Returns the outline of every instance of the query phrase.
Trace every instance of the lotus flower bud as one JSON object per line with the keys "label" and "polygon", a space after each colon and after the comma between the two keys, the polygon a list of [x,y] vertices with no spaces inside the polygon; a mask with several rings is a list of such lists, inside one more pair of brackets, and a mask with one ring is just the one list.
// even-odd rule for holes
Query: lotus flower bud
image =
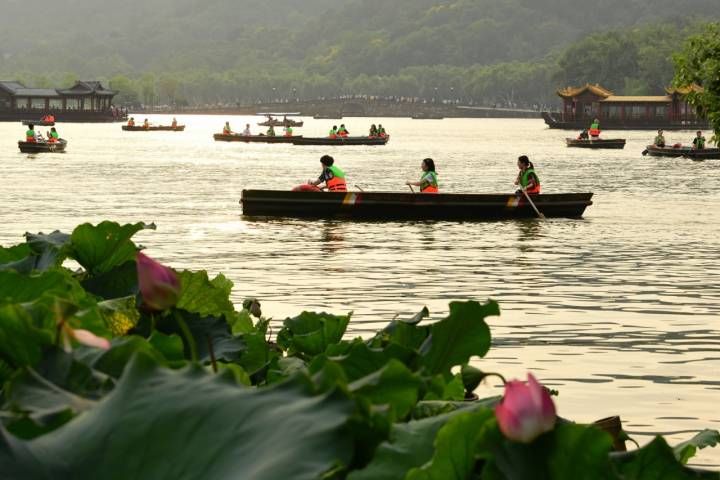
{"label": "lotus flower bud", "polygon": [[106,339],[102,337],[97,336],[91,332],[87,330],[81,329],[72,329],[71,334],[75,339],[75,340],[84,345],[102,349],[107,351],[111,346],[110,342]]}
{"label": "lotus flower bud", "polygon": [[175,306],[180,296],[180,282],[175,272],[171,269],[155,261],[141,252],[137,253],[137,263],[138,281],[144,304],[154,310],[164,310]]}
{"label": "lotus flower bud", "polygon": [[556,420],[556,411],[554,403],[549,394],[545,389],[535,378],[532,374],[528,373],[527,383],[516,380],[510,381],[505,384],[505,395],[495,409],[495,414],[501,431],[509,439],[523,443],[530,443],[541,434],[553,430]]}

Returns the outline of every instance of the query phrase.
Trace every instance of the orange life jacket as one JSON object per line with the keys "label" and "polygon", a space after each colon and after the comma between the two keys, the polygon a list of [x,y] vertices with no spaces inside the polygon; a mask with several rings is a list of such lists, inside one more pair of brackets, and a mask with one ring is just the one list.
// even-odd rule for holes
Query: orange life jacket
{"label": "orange life jacket", "polygon": [[329,192],[346,192],[347,190],[346,181],[344,176],[344,172],[334,165],[327,168],[333,173],[333,177],[325,182]]}

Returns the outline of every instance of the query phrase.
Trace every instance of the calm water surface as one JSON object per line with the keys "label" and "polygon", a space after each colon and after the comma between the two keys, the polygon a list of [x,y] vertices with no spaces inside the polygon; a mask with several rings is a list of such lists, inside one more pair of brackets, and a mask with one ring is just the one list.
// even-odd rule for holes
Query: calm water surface
{"label": "calm water surface", "polygon": [[[122,132],[119,125],[59,124],[60,135],[70,140],[67,154],[21,155],[15,146],[25,129],[18,123],[0,123],[0,245],[19,243],[25,231],[71,230],[77,223],[108,220],[156,222],[158,230],[142,232],[136,237],[150,255],[175,267],[223,272],[235,283],[234,302],[253,295],[262,300],[264,313],[280,321],[305,309],[354,313],[350,333],[364,335],[398,314],[408,316],[427,305],[435,319],[445,316],[449,300],[494,298],[501,303],[502,316],[489,319],[494,338],[490,355],[476,365],[522,379],[529,370],[561,393],[557,400],[560,414],[584,422],[619,413],[627,430],[642,444],[654,433],[668,434],[672,440],[685,440],[700,428],[720,428],[720,272],[718,162],[646,158],[640,154],[653,132],[619,132],[629,140],[624,151],[589,151],[565,148],[563,138],[574,133],[546,129],[541,120],[448,119],[439,120],[380,119],[393,137],[386,147],[311,147],[213,142],[212,133],[220,131],[226,117],[179,117],[187,132]],[[421,222],[358,222],[243,219],[238,202],[242,188],[290,188],[320,174],[319,156],[331,153],[352,184],[367,190],[406,191],[405,180],[418,178],[421,158],[434,157],[443,192],[512,192],[518,154],[530,155],[547,192],[596,192],[583,220],[511,221],[479,223]],[[334,122],[306,119],[306,126],[295,133],[323,135]],[[720,449],[702,451],[694,464],[720,467]],[[364,133],[375,119],[349,118],[342,120],[353,134]],[[256,122],[258,117],[228,117],[236,131]],[[693,132],[668,132],[667,141],[688,143]],[[481,386],[480,395],[499,393],[498,385]],[[170,117],[154,116],[151,121],[168,124]]]}

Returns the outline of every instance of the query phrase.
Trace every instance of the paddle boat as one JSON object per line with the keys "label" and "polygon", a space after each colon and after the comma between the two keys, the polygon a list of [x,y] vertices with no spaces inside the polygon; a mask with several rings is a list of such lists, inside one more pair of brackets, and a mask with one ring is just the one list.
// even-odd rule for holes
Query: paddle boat
{"label": "paddle boat", "polygon": [[150,125],[152,126],[145,127],[142,125],[137,125],[133,126],[123,125],[122,128],[123,131],[184,131],[186,125],[181,125],[173,126],[169,125],[165,126],[161,125],[156,126]]}
{"label": "paddle boat", "polygon": [[61,153],[65,151],[68,142],[64,139],[59,139],[55,142],[49,142],[45,141],[41,142],[37,142],[17,141],[21,153]]}
{"label": "paddle boat", "polygon": [[302,137],[285,136],[251,135],[245,135],[233,133],[234,134],[225,134],[219,133],[213,135],[215,141],[235,142],[256,143],[293,143],[293,139]]}
{"label": "paddle boat", "polygon": [[[340,218],[372,220],[424,219],[447,220],[488,220],[537,218],[538,214],[525,198],[512,194],[463,194],[441,193],[436,194],[392,192],[332,192],[312,191],[311,186],[302,186],[293,191],[261,190],[243,190],[241,201],[243,216],[279,217]],[[559,194],[543,194],[531,196],[534,206],[546,217],[581,218],[586,208],[591,205],[593,193],[563,193]]]}
{"label": "paddle boat", "polygon": [[653,145],[648,145],[645,151],[642,152],[643,155],[649,154],[651,156],[658,157],[687,158],[697,160],[720,159],[720,148],[708,148],[697,150],[690,148],[692,147],[670,146],[661,147]]}
{"label": "paddle boat", "polygon": [[599,149],[623,149],[626,143],[626,139],[580,139],[566,138],[566,143],[567,147]]}
{"label": "paddle boat", "polygon": [[383,137],[352,136],[344,137],[338,136],[334,138],[326,137],[292,137],[293,139],[292,143],[295,145],[319,145],[336,146],[359,145],[384,145],[389,141],[390,135]]}

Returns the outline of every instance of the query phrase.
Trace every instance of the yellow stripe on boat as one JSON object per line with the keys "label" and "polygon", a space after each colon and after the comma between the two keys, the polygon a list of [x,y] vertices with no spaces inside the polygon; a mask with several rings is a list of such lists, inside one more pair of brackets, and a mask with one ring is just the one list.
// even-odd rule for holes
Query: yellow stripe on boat
{"label": "yellow stripe on boat", "polygon": [[345,196],[343,200],[343,205],[354,205],[356,202],[356,193],[352,193],[348,192]]}
{"label": "yellow stripe on boat", "polygon": [[519,197],[514,195],[508,198],[508,201],[506,205],[507,208],[513,208],[518,206],[519,202]]}

